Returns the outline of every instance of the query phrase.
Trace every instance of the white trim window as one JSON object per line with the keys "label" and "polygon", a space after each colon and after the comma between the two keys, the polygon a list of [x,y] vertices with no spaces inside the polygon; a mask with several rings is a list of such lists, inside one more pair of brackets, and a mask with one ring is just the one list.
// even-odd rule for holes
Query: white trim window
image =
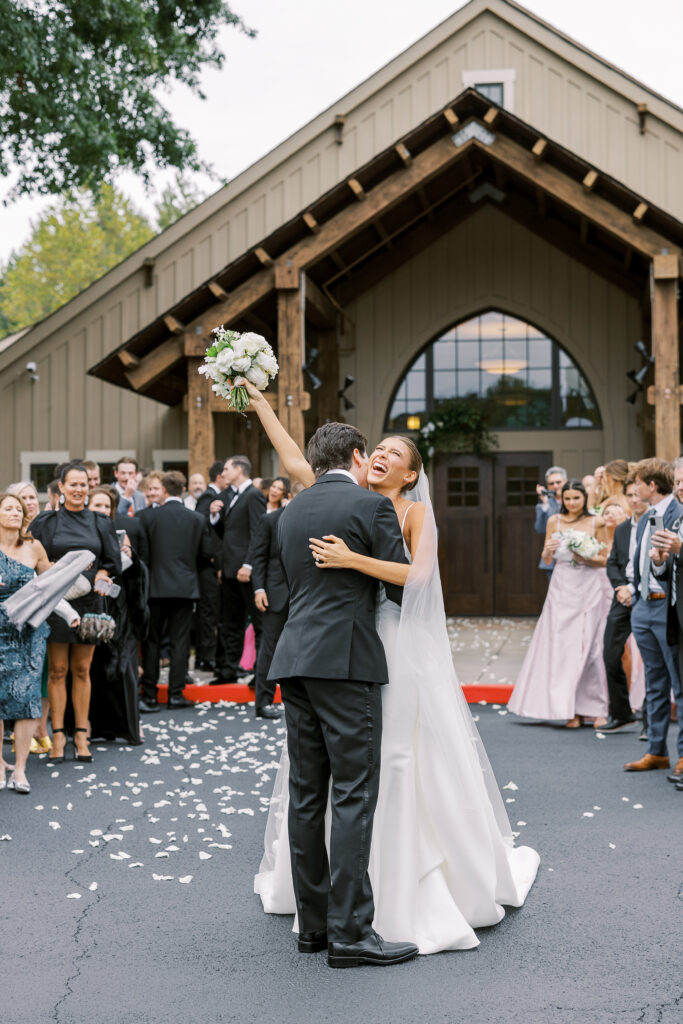
{"label": "white trim window", "polygon": [[492,102],[510,112],[514,113],[514,92],[516,77],[516,69],[512,68],[502,69],[470,70],[462,72],[462,84],[467,88],[474,88]]}
{"label": "white trim window", "polygon": [[178,448],[176,449],[155,449],[152,453],[152,461],[153,469],[160,471],[180,470],[187,477],[188,473],[189,451],[187,448]]}
{"label": "white trim window", "polygon": [[20,468],[20,480],[30,480],[37,489],[40,499],[44,500],[47,496],[47,486],[54,478],[54,471],[57,465],[69,461],[70,456],[68,450],[38,450],[36,451],[21,451],[19,456]]}

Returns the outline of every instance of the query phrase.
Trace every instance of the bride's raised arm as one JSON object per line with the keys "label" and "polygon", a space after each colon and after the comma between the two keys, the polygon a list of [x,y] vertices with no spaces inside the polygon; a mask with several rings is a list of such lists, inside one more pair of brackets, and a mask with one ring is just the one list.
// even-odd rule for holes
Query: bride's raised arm
{"label": "bride's raised arm", "polygon": [[[343,540],[333,535],[327,535],[321,539],[311,538],[309,545],[318,568],[346,568],[355,570],[385,582],[402,586],[406,583],[411,566],[405,563],[387,562],[351,551]],[[405,538],[414,561],[425,517],[425,506],[417,501],[412,506],[407,514],[405,526]]]}
{"label": "bride's raised arm", "polygon": [[262,392],[257,390],[249,381],[243,380],[250,398],[250,405],[258,417],[271,443],[278,454],[288,476],[293,480],[298,480],[306,487],[311,486],[315,481],[315,476],[311,467],[301,450],[283,426]]}

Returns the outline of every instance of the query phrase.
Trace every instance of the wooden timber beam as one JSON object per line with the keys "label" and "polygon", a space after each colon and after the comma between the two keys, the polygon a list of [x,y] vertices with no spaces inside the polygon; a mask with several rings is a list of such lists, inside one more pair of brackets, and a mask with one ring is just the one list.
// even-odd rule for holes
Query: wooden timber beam
{"label": "wooden timber beam", "polygon": [[271,266],[274,262],[271,256],[267,253],[263,247],[259,246],[254,250],[254,254],[263,267],[267,267]]}
{"label": "wooden timber beam", "polygon": [[546,194],[541,189],[537,189],[535,194],[536,196],[536,206],[538,214],[543,217],[547,215],[547,203]]}
{"label": "wooden timber beam", "polygon": [[[226,400],[210,391],[210,401],[212,412],[217,413],[231,413],[235,412],[234,408],[228,404]],[[278,410],[278,397],[275,392],[265,391],[264,396],[266,400],[276,413]],[[311,398],[309,392],[303,392],[302,397],[301,406],[302,410],[306,411],[310,408],[311,402]],[[254,412],[250,405],[245,412],[250,413]]]}
{"label": "wooden timber beam", "polygon": [[316,233],[320,230],[320,226],[313,214],[309,212],[305,212],[302,219],[311,232]]}
{"label": "wooden timber beam", "polygon": [[277,294],[278,308],[278,353],[279,372],[277,377],[278,397],[278,414],[280,421],[303,452],[305,443],[305,433],[302,400],[304,392],[303,384],[304,320],[301,289],[295,290],[279,290]]}
{"label": "wooden timber beam", "polygon": [[212,294],[216,299],[220,301],[226,301],[229,297],[228,293],[215,281],[211,281],[208,286],[208,287]]}
{"label": "wooden timber beam", "polygon": [[399,157],[405,167],[409,166],[412,160],[412,156],[404,143],[399,143],[393,148]]}
{"label": "wooden timber beam", "polygon": [[648,204],[641,201],[636,208],[633,213],[633,219],[637,222],[642,222],[648,209]]}
{"label": "wooden timber beam", "polygon": [[366,193],[359,181],[355,178],[350,178],[347,183],[356,199],[363,200],[366,198]]}
{"label": "wooden timber beam", "polygon": [[208,380],[197,371],[202,362],[201,358],[189,358],[187,362],[188,396],[188,474],[200,473],[204,476],[215,459],[215,439],[211,398],[214,397]]}
{"label": "wooden timber beam", "polygon": [[499,109],[495,106],[491,106],[486,112],[483,118],[484,122],[490,126],[494,125],[498,117],[499,113]]}
{"label": "wooden timber beam", "polygon": [[[320,230],[297,242],[278,258],[278,264],[290,260],[304,270],[328,255],[333,258],[337,247],[367,224],[394,207],[456,162],[474,144],[470,140],[456,147],[450,137],[442,137],[414,158],[409,166],[399,168],[367,193],[365,201],[349,205],[320,226]],[[268,265],[232,290],[228,299],[212,307],[189,324],[187,330],[190,335],[199,331],[207,336],[216,326],[229,324],[266,297],[274,289],[274,270]]]}
{"label": "wooden timber beam", "polygon": [[327,295],[313,282],[309,276],[305,275],[304,289],[306,318],[317,327],[330,328],[335,327],[337,320],[337,309]]}
{"label": "wooden timber beam", "polygon": [[444,109],[442,113],[444,118],[451,129],[455,129],[459,123],[459,119],[456,113],[449,107]]}
{"label": "wooden timber beam", "polygon": [[139,357],[125,349],[118,352],[118,357],[123,366],[128,369],[138,366],[140,362]]}
{"label": "wooden timber beam", "polygon": [[654,400],[655,410],[655,448],[657,457],[671,461],[680,456],[681,397],[679,355],[678,305],[677,296],[679,269],[678,258],[670,253],[656,254],[651,264],[652,328],[652,353],[655,359],[654,369],[655,377],[654,389],[648,389],[648,401]]}
{"label": "wooden timber beam", "polygon": [[[185,337],[181,335],[174,335],[140,360],[137,366],[133,367],[126,371],[126,376],[131,386],[135,391],[143,392],[168,371],[185,356]],[[207,345],[203,344],[202,355]]]}
{"label": "wooden timber beam", "polygon": [[589,222],[583,215],[580,219],[580,233],[581,243],[585,245],[588,241],[589,227]]}
{"label": "wooden timber beam", "polygon": [[583,177],[582,183],[583,187],[588,191],[592,191],[597,181],[598,177],[598,173],[593,168]]}
{"label": "wooden timber beam", "polygon": [[473,139],[473,146],[480,152],[503,163],[511,172],[515,173],[556,200],[574,209],[578,215],[583,215],[592,223],[651,259],[665,247],[680,256],[680,249],[674,247],[671,241],[642,223],[633,223],[633,217],[593,192],[587,192],[580,183],[547,162],[540,163],[534,159],[530,152],[500,133],[489,146]]}
{"label": "wooden timber beam", "polygon": [[318,337],[318,346],[319,352],[316,364],[316,370],[323,384],[316,393],[318,422],[322,423],[339,420],[339,355],[336,330],[327,330],[320,333]]}

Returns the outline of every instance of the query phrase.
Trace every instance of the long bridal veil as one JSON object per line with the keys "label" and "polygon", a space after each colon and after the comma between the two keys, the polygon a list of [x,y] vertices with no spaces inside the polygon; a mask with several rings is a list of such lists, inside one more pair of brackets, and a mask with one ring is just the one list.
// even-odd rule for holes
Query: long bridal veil
{"label": "long bridal veil", "polygon": [[[438,768],[437,780],[450,780],[450,786],[467,771],[467,784],[459,788],[460,796],[479,801],[484,797],[481,787],[485,788],[498,828],[505,843],[512,848],[514,840],[503,801],[490,763],[456,674],[448,634],[438,560],[438,536],[426,473],[421,470],[416,488],[407,496],[425,505],[424,525],[404,590],[396,650],[392,663],[420,692],[420,714],[432,745],[430,762]],[[460,748],[463,738],[476,754],[476,760],[462,756]],[[467,768],[477,762],[480,770],[479,777]],[[443,808],[444,817],[449,816],[447,803]]]}

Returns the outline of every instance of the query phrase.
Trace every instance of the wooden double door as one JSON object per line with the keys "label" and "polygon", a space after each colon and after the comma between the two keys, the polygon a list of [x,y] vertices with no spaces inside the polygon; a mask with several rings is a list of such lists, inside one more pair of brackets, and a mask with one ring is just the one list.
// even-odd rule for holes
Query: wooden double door
{"label": "wooden double door", "polygon": [[545,471],[552,463],[552,452],[499,453],[488,459],[467,455],[440,455],[435,462],[434,508],[439,532],[439,555],[447,615],[535,615],[540,612],[547,589],[546,575],[537,568],[544,539],[534,529],[537,484],[543,481]]}

